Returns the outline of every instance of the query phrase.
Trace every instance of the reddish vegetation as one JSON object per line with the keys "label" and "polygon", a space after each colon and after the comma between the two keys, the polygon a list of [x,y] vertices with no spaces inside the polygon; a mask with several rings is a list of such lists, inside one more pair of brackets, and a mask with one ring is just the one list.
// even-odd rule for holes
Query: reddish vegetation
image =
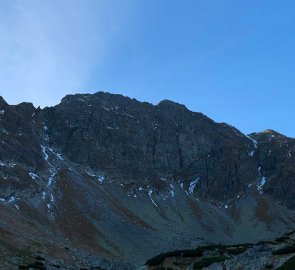
{"label": "reddish vegetation", "polygon": [[229,209],[229,213],[232,218],[237,222],[240,222],[241,220],[240,211],[241,210],[237,208],[236,204],[233,204]]}
{"label": "reddish vegetation", "polygon": [[269,204],[265,198],[261,197],[257,197],[257,204],[255,210],[255,217],[260,221],[266,223],[264,224],[271,225],[273,222],[273,218],[270,212],[270,209]]}
{"label": "reddish vegetation", "polygon": [[187,198],[189,204],[192,211],[192,212],[196,218],[198,220],[202,218],[203,214],[202,210],[201,209],[196,201],[190,197]]}
{"label": "reddish vegetation", "polygon": [[94,254],[97,253],[106,257],[113,257],[114,255],[109,249],[115,247],[94,225],[86,216],[79,207],[79,203],[83,202],[85,199],[81,190],[80,191],[76,185],[75,187],[65,171],[62,171],[59,176],[59,179],[57,185],[58,188],[62,194],[62,199],[58,199],[57,203],[59,206],[57,213],[57,219],[61,230],[65,236],[67,238],[77,247],[81,249],[92,251]]}
{"label": "reddish vegetation", "polygon": [[105,199],[109,202],[111,207],[119,214],[123,217],[129,222],[131,222],[140,226],[146,229],[154,230],[154,228],[148,223],[143,220],[125,207],[113,196],[111,196],[104,191],[98,184],[93,181],[92,183],[96,186],[95,187],[101,191],[104,198]]}

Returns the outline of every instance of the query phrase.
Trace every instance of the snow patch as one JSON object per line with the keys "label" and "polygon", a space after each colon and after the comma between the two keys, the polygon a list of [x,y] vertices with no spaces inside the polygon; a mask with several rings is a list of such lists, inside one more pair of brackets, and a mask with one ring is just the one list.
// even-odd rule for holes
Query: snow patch
{"label": "snow patch", "polygon": [[4,167],[8,167],[12,168],[17,165],[14,163],[10,163],[8,164],[0,161],[0,166]]}
{"label": "snow patch", "polygon": [[65,160],[64,159],[61,154],[57,153],[55,153],[57,157],[61,160]]}
{"label": "snow patch", "polygon": [[5,110],[3,108],[1,111],[0,109],[0,113],[2,116],[5,112]]}
{"label": "snow patch", "polygon": [[121,114],[123,115],[131,118],[135,118],[135,117],[124,112],[124,113]]}
{"label": "snow patch", "polygon": [[47,153],[46,152],[46,147],[42,145],[41,146],[44,156],[45,161],[51,165],[48,161],[48,157],[49,157]]}
{"label": "snow patch", "polygon": [[56,176],[56,172],[52,170],[50,170],[51,175],[50,176],[48,180],[47,186],[49,186],[47,187],[51,186],[52,182],[53,181],[55,176]]}
{"label": "snow patch", "polygon": [[58,159],[63,160],[64,160],[64,159],[61,154],[56,152],[51,148],[48,147],[48,151],[49,150],[56,156],[57,156]]}
{"label": "snow patch", "polygon": [[8,203],[10,203],[14,201],[15,201],[15,197],[13,196],[12,195],[8,201]]}
{"label": "snow patch", "polygon": [[151,189],[150,191],[149,189],[148,194],[153,204],[157,207],[157,204],[153,201],[152,196],[153,191]]}
{"label": "snow patch", "polygon": [[35,180],[40,177],[36,174],[31,172],[29,174],[33,180]]}
{"label": "snow patch", "polygon": [[107,111],[109,111],[113,109],[111,108],[107,108],[103,106],[100,107],[102,108]]}
{"label": "snow patch", "polygon": [[249,138],[253,143],[255,148],[257,149],[258,142],[254,139],[249,136],[246,137]]}
{"label": "snow patch", "polygon": [[192,194],[193,194],[195,187],[198,182],[200,178],[199,176],[198,178],[190,183],[189,189],[189,193]]}
{"label": "snow patch", "polygon": [[91,171],[87,171],[87,174],[92,177],[96,177],[99,182],[102,183],[105,181],[105,177],[101,175],[97,175],[93,172]]}
{"label": "snow patch", "polygon": [[252,151],[247,154],[251,157],[255,156],[254,155],[255,151]]}
{"label": "snow patch", "polygon": [[262,177],[262,178],[258,184],[257,187],[257,191],[261,194],[263,194],[263,186],[264,186],[266,182],[266,178],[264,177]]}
{"label": "snow patch", "polygon": [[100,174],[97,178],[100,183],[103,183],[105,181],[105,177],[104,176],[100,176]]}
{"label": "snow patch", "polygon": [[87,171],[87,174],[92,177],[95,177],[96,176],[93,172]]}
{"label": "snow patch", "polygon": [[180,186],[184,191],[187,195],[188,196],[189,196],[188,192],[184,189],[184,186],[182,182],[180,185]]}
{"label": "snow patch", "polygon": [[173,198],[175,196],[174,187],[171,183],[170,186],[172,189],[169,193],[170,193]]}

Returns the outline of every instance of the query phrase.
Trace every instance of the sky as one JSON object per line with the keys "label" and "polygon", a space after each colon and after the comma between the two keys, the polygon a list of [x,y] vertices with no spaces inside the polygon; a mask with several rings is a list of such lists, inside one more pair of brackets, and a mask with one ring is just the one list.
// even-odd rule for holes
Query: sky
{"label": "sky", "polygon": [[103,91],[120,94],[156,104],[165,98],[184,104],[191,110],[203,113],[217,122],[225,122],[233,125],[246,134],[267,129],[273,129],[291,137],[295,137],[295,126],[293,122],[295,111],[295,1],[260,0],[107,0],[0,0],[0,94],[10,105],[26,101],[42,107],[55,105],[67,94]]}

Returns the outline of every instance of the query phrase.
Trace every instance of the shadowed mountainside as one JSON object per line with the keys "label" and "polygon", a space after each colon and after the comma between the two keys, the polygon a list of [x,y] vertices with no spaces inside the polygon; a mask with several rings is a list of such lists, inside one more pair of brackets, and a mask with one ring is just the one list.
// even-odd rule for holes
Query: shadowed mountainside
{"label": "shadowed mountainside", "polygon": [[61,266],[95,267],[99,266],[111,269],[112,265],[126,269],[143,264],[150,257],[169,250],[187,248],[213,243],[230,243],[253,242],[273,238],[293,228],[295,221],[294,209],[295,141],[271,130],[246,136],[233,127],[223,123],[216,123],[201,113],[190,112],[185,106],[165,99],[156,106],[119,95],[99,92],[95,94],[68,95],[56,106],[43,109],[35,108],[30,102],[12,106],[0,99],[0,260],[4,265],[17,264],[31,256],[41,255]]}

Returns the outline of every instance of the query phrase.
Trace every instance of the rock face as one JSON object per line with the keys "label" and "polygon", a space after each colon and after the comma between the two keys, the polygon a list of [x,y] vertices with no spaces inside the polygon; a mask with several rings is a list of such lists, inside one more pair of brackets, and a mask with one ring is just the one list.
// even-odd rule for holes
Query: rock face
{"label": "rock face", "polygon": [[[196,245],[216,242],[231,243],[255,241],[274,237],[294,227],[295,163],[295,140],[270,130],[246,136],[233,127],[223,123],[217,123],[200,113],[191,112],[184,106],[171,101],[165,100],[156,105],[145,103],[119,95],[99,92],[95,94],[68,95],[56,106],[43,109],[35,108],[28,102],[11,107],[0,97],[0,255],[0,260],[8,264],[11,257],[19,258],[17,251],[31,245],[30,256],[37,256],[40,251],[48,260],[63,266],[70,256],[71,265],[86,267],[108,267],[122,265],[123,269],[141,264],[148,258],[161,252],[175,249],[175,244],[179,248],[189,248]],[[25,258],[29,257],[27,249]]]}
{"label": "rock face", "polygon": [[157,186],[157,180],[164,178],[182,181],[187,190],[192,180],[199,179],[199,195],[219,200],[225,200],[245,190],[249,184],[257,181],[257,160],[248,154],[255,150],[253,142],[238,131],[224,124],[217,124],[202,114],[189,111],[185,106],[165,100],[154,106],[147,103],[143,103],[118,95],[113,95],[102,93],[98,93],[94,95],[84,95],[66,96],[58,106],[45,109],[42,113],[43,118],[49,130],[49,136],[54,144],[58,145],[67,158],[77,163],[99,171],[110,178],[137,185],[143,183],[145,179],[153,180]]}
{"label": "rock face", "polygon": [[256,155],[261,169],[261,174],[265,176],[268,181],[265,185],[265,192],[271,196],[276,200],[290,208],[295,209],[295,203],[294,199],[295,193],[295,181],[294,176],[295,170],[295,140],[282,135],[272,130],[267,130],[261,133],[255,133],[251,134],[251,137],[257,140],[259,147]]}

